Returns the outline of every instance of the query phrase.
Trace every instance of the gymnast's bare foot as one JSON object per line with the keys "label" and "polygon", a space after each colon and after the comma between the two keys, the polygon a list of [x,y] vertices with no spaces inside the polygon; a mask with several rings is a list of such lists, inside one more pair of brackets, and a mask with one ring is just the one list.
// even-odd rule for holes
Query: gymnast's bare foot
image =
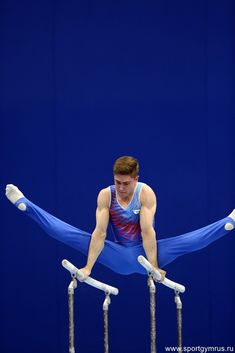
{"label": "gymnast's bare foot", "polygon": [[[5,194],[9,201],[13,203],[14,204],[20,199],[24,197],[23,193],[14,185],[12,184],[8,184],[6,187]],[[26,210],[26,206],[24,202],[17,204],[18,209],[22,210],[20,211],[24,211]]]}

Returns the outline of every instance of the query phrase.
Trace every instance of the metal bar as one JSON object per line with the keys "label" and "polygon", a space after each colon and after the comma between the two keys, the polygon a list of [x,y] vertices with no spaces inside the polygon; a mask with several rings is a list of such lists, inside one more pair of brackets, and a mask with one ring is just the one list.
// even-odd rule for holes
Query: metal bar
{"label": "metal bar", "polygon": [[67,260],[65,258],[62,262],[62,266],[68,270],[71,274],[71,275],[76,277],[78,280],[105,292],[106,293],[110,294],[117,295],[119,291],[118,290],[117,288],[111,286],[96,280],[90,277],[83,281],[83,276],[82,272],[71,263]]}
{"label": "metal bar", "polygon": [[[146,270],[152,276],[154,280],[158,282],[161,280],[161,276],[160,272],[155,269],[144,256],[140,255],[138,258],[138,261]],[[166,286],[176,291],[181,293],[185,292],[185,287],[182,285],[165,278],[161,283]]]}

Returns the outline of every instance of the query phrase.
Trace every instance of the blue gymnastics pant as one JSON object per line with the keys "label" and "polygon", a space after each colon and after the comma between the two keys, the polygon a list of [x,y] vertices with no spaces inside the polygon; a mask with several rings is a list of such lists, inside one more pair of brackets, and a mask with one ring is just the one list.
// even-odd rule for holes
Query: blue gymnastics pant
{"label": "blue gymnastics pant", "polygon": [[[173,261],[180,256],[202,249],[225,235],[229,232],[224,227],[227,222],[235,224],[232,218],[227,217],[207,226],[197,230],[181,235],[163,239],[157,240],[158,258],[158,266],[162,268]],[[26,211],[23,212],[37,223],[48,235],[65,244],[77,250],[82,254],[87,255],[91,238],[91,234],[79,229],[60,220],[34,204],[26,198],[21,198],[16,202],[16,206],[22,202],[26,204]],[[146,272],[136,259],[140,255],[146,256],[142,244],[136,245],[131,247],[127,247],[105,239],[104,247],[97,261],[117,273],[124,275],[135,273],[146,274]]]}

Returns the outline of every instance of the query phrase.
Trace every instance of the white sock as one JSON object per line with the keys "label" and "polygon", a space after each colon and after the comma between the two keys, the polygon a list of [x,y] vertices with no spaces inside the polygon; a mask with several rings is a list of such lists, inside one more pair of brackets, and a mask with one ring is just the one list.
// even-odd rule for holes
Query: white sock
{"label": "white sock", "polygon": [[[232,223],[228,222],[229,223],[226,223],[224,228],[229,231],[234,229],[234,225]],[[235,208],[230,214],[228,217],[232,218],[235,222]]]}
{"label": "white sock", "polygon": [[[6,190],[5,194],[9,201],[13,203],[14,204],[21,198],[25,196],[23,194],[15,185],[11,184],[9,184],[6,186]],[[17,206],[20,210],[24,211],[26,210],[26,206],[25,203],[21,203]]]}

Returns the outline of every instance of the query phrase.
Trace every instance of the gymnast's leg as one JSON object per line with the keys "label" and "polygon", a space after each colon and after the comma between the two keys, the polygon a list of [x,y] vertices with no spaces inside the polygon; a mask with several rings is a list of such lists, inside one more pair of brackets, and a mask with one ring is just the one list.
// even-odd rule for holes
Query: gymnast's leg
{"label": "gymnast's leg", "polygon": [[[164,268],[168,264],[172,262],[182,255],[190,253],[199,250],[208,246],[208,245],[224,236],[235,227],[235,209],[228,217],[227,217],[214,223],[207,226],[185,234],[181,235],[158,240],[157,244],[158,264],[160,268]],[[126,257],[128,255],[129,262],[127,268],[128,272],[123,274],[137,273],[146,274],[146,272],[140,264],[136,260],[140,255],[147,257],[141,244],[128,248],[124,248]]]}
{"label": "gymnast's leg", "polygon": [[206,247],[213,242],[219,239],[225,235],[235,227],[235,208],[229,216],[222,219],[214,223],[207,226],[191,232],[181,235],[159,240],[158,243],[158,262],[160,267],[163,267],[170,263],[180,256],[189,253],[199,250]]}
{"label": "gymnast's leg", "polygon": [[[23,193],[14,185],[11,184],[6,186],[6,197],[21,211],[32,219],[49,235],[59,241],[77,250],[87,256],[89,247],[91,236],[88,232],[83,231],[60,220],[42,209],[24,197]],[[116,272],[122,274],[127,274],[135,272],[136,257],[134,260],[134,270],[132,267],[132,259],[129,249],[110,241],[105,240],[104,248],[97,261]]]}
{"label": "gymnast's leg", "polygon": [[[158,240],[157,244],[158,264],[160,268],[164,268],[168,264],[172,262],[180,256],[202,249],[224,236],[235,227],[235,209],[228,217],[227,217],[207,226],[185,234],[168,238]],[[138,263],[137,259],[139,255],[146,256],[143,246],[141,244],[126,248],[122,246],[121,252],[129,259],[128,263],[121,262],[118,272],[124,274],[129,274],[133,273],[146,274],[146,272],[142,266]],[[119,257],[118,253],[114,260],[115,260]],[[123,271],[125,272],[120,272],[121,266]],[[115,247],[118,244],[114,244]]]}
{"label": "gymnast's leg", "polygon": [[[24,196],[16,186],[12,185],[8,185],[6,189],[6,196],[12,203],[31,218],[48,234],[52,237],[70,246],[87,256],[88,252],[91,235],[62,221],[35,205],[27,199]],[[202,249],[223,236],[235,227],[235,209],[229,216],[219,221],[200,229],[181,235],[159,240],[157,241],[158,253],[158,263],[161,268],[172,262],[179,256]],[[133,273],[139,273],[144,274],[145,270],[137,261],[137,257],[140,255],[146,256],[142,244],[131,247],[125,247],[107,240],[106,240],[103,250],[97,260],[97,261],[116,272],[125,275]]]}

